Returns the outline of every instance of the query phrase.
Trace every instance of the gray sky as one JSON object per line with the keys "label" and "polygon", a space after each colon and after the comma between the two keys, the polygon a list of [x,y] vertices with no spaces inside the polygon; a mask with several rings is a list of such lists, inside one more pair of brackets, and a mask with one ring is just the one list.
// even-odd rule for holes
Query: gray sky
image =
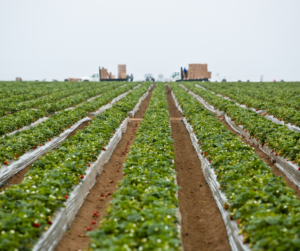
{"label": "gray sky", "polygon": [[98,70],[98,66],[103,66],[117,75],[117,64],[127,64],[127,73],[133,73],[136,79],[143,79],[144,73],[152,73],[156,79],[159,74],[169,77],[171,72],[191,63],[207,63],[209,71],[212,71],[212,80],[217,79],[216,74],[231,80],[259,80],[262,73],[264,80],[282,79],[293,81],[300,80],[300,0],[294,0],[205,0],[154,0],[150,1],[136,0],[80,0],[53,0],[49,1],[33,0],[0,0],[0,80],[14,80],[18,75],[26,80],[49,78],[62,79],[69,77],[80,77],[90,75]]}

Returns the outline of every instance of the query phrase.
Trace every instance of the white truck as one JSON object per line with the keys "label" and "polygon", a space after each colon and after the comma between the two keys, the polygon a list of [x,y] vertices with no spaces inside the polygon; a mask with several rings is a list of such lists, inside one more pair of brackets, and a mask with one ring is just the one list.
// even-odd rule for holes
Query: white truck
{"label": "white truck", "polygon": [[176,80],[181,80],[181,75],[179,71],[174,71],[171,76],[170,81],[172,82],[176,82]]}
{"label": "white truck", "polygon": [[82,82],[83,81],[94,82],[98,82],[100,81],[99,77],[99,73],[95,73],[91,76],[87,76],[81,77]]}

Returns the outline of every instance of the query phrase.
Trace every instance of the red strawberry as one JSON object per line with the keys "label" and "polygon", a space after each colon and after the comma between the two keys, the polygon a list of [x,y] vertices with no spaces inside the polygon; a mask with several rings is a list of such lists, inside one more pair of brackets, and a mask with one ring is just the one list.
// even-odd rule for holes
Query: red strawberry
{"label": "red strawberry", "polygon": [[40,227],[40,224],[38,223],[33,223],[33,227],[37,227],[36,228]]}
{"label": "red strawberry", "polygon": [[209,163],[213,162],[211,161],[210,159]]}
{"label": "red strawberry", "polygon": [[110,193],[109,191],[108,196],[112,194]]}
{"label": "red strawberry", "polygon": [[221,188],[221,186],[219,186],[219,191]]}
{"label": "red strawberry", "polygon": [[122,121],[119,123],[122,124]]}
{"label": "red strawberry", "polygon": [[38,145],[41,146],[41,144]]}
{"label": "red strawberry", "polygon": [[87,231],[91,231],[91,227],[87,227]]}
{"label": "red strawberry", "polygon": [[203,155],[203,152],[201,152],[201,155]]}
{"label": "red strawberry", "polygon": [[68,195],[63,196],[67,199],[68,199]]}
{"label": "red strawberry", "polygon": [[90,163],[88,163],[89,168],[90,167]]}
{"label": "red strawberry", "polygon": [[298,169],[300,172],[300,167]]}
{"label": "red strawberry", "polygon": [[117,172],[120,172],[120,170],[117,170]]}
{"label": "red strawberry", "polygon": [[4,164],[7,165],[8,163],[8,161],[5,161]]}
{"label": "red strawberry", "polygon": [[92,221],[92,224],[96,224],[96,221]]}
{"label": "red strawberry", "polygon": [[101,199],[100,197],[100,201],[103,201],[102,197]]}
{"label": "red strawberry", "polygon": [[103,192],[101,195],[102,197],[106,197],[106,196]]}
{"label": "red strawberry", "polygon": [[96,216],[97,214],[96,210],[93,214]]}
{"label": "red strawberry", "polygon": [[50,225],[52,225],[52,221],[50,221],[46,222]]}
{"label": "red strawberry", "polygon": [[34,149],[37,147],[33,146],[33,150]]}
{"label": "red strawberry", "polygon": [[102,149],[105,151],[106,151],[106,148]]}
{"label": "red strawberry", "polygon": [[27,151],[24,151],[24,155],[26,152]]}
{"label": "red strawberry", "polygon": [[84,179],[84,175],[79,176],[82,178],[80,179]]}
{"label": "red strawberry", "polygon": [[279,153],[275,153],[275,156],[279,155],[277,154]]}
{"label": "red strawberry", "polygon": [[51,141],[51,138],[48,140]]}

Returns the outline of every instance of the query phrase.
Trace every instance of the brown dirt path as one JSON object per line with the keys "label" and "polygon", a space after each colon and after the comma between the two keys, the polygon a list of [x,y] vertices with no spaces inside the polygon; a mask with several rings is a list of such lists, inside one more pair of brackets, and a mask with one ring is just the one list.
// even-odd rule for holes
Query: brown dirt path
{"label": "brown dirt path", "polygon": [[[179,205],[182,218],[181,224],[182,230],[182,239],[184,251],[201,251],[199,250],[216,251],[231,250],[228,239],[226,228],[219,210],[208,185],[202,172],[200,161],[191,142],[190,137],[182,121],[171,120],[172,137],[174,141],[175,155],[175,165],[177,173],[177,180],[178,184],[181,188],[179,191]],[[170,117],[181,118],[182,114],[177,109],[171,95],[170,91],[167,86],[167,98],[169,107]]]}
{"label": "brown dirt path", "polygon": [[[90,191],[85,201],[79,210],[69,230],[64,235],[56,247],[55,251],[71,251],[86,250],[91,239],[85,235],[87,231],[87,227],[91,227],[92,231],[94,231],[98,229],[103,216],[107,215],[106,210],[108,203],[112,200],[112,196],[107,194],[116,192],[118,182],[122,180],[123,176],[122,168],[126,156],[124,155],[125,149],[128,154],[131,146],[135,139],[134,132],[138,131],[138,126],[141,122],[141,120],[136,120],[128,123],[127,131],[123,134],[122,138],[114,151],[108,163],[104,165],[103,171],[97,178],[96,183]],[[149,104],[152,91],[142,103],[139,110],[133,118],[141,118]],[[95,217],[93,212],[97,212],[100,216]],[[103,192],[107,196],[105,197],[100,196]],[[92,224],[92,220],[96,222],[96,224]]]}

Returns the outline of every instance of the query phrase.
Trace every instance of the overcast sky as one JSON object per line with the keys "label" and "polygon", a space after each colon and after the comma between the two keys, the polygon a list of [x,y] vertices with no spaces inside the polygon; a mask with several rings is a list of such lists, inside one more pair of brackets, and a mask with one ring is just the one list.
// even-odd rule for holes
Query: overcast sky
{"label": "overcast sky", "polygon": [[53,0],[49,1],[33,0],[0,0],[0,80],[14,80],[18,75],[25,80],[44,79],[60,79],[87,76],[97,71],[100,65],[117,75],[117,64],[127,64],[127,73],[133,73],[136,79],[143,79],[145,73],[151,73],[156,77],[161,74],[168,78],[172,72],[191,63],[207,63],[213,80],[225,77],[229,80],[259,80],[262,74],[265,80],[281,79],[293,81],[300,80],[300,0],[184,0],[109,0]]}

